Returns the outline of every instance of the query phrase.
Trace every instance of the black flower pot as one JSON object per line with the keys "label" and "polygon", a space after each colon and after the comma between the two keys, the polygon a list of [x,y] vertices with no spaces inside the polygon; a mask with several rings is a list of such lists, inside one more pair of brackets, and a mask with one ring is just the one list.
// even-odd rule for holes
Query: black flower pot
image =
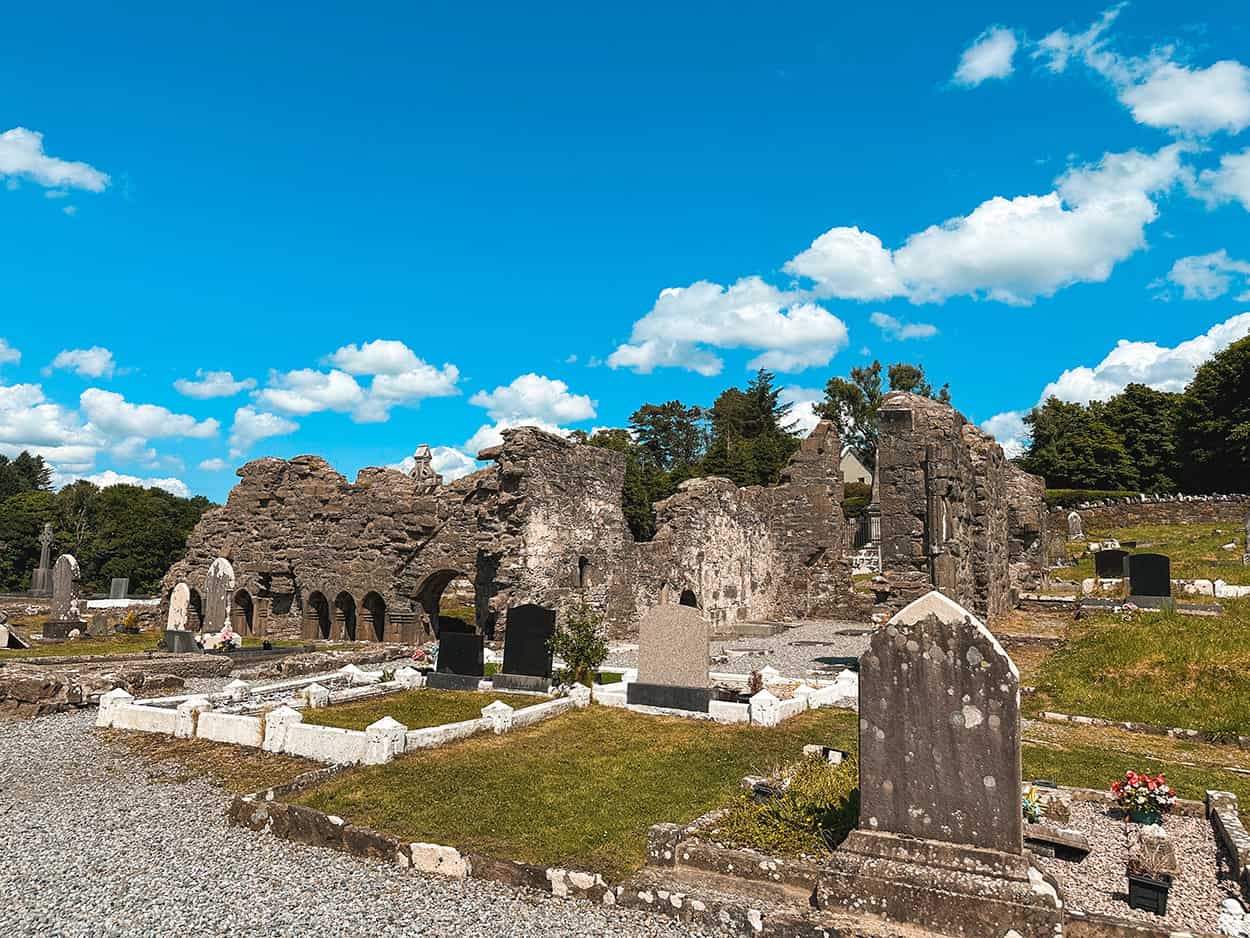
{"label": "black flower pot", "polygon": [[1155,877],[1129,871],[1127,875],[1129,885],[1128,894],[1128,901],[1130,908],[1146,911],[1162,916],[1166,914],[1169,889],[1172,882],[1171,876],[1164,874]]}

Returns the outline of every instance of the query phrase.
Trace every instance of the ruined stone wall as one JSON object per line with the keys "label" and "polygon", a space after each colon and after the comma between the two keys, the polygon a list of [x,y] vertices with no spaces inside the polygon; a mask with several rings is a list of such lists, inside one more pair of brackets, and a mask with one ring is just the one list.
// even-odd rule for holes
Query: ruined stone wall
{"label": "ruined stone wall", "polygon": [[1009,462],[1006,466],[1008,513],[1008,546],[1012,589],[1024,592],[1033,592],[1042,588],[1047,578],[1048,547],[1052,525],[1050,514],[1045,499],[1045,479],[1026,472]]}
{"label": "ruined stone wall", "polygon": [[1007,472],[1001,448],[950,406],[907,392],[890,392],[879,407],[878,461],[882,572],[873,585],[883,612],[894,612],[935,587],[985,620],[999,615],[1009,607]]}
{"label": "ruined stone wall", "polygon": [[[1097,533],[1116,528],[1152,525],[1199,524],[1224,523],[1240,526],[1250,511],[1250,495],[1216,495],[1212,496],[1177,496],[1168,498],[1132,499],[1077,507],[1086,533]],[[1050,530],[1066,533],[1068,508],[1050,510],[1049,515]]]}

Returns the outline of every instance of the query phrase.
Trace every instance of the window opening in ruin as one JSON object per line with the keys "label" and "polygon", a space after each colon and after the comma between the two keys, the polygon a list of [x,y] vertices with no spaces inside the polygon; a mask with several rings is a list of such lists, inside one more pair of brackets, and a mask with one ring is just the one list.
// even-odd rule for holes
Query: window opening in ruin
{"label": "window opening in ruin", "polygon": [[356,641],[356,604],[354,599],[348,592],[342,592],[336,597],[334,605],[334,614],[336,621],[339,625],[339,634],[342,638],[352,641]]}
{"label": "window opening in ruin", "polygon": [[578,565],[578,584],[580,589],[585,590],[593,585],[593,565],[589,559],[583,556],[579,558]]}
{"label": "window opening in ruin", "polygon": [[370,592],[362,599],[363,615],[367,638],[377,641],[385,641],[386,603],[377,592]]}
{"label": "window opening in ruin", "polygon": [[680,596],[679,604],[685,606],[693,607],[697,608],[699,604],[695,593],[688,588],[683,590]]}
{"label": "window opening in ruin", "polygon": [[438,598],[437,618],[439,631],[476,632],[475,588],[472,581],[466,576],[458,575],[447,583]]}

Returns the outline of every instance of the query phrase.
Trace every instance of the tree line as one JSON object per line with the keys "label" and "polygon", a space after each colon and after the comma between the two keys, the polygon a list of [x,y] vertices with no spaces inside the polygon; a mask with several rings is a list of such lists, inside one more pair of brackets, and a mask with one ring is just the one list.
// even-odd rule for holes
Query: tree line
{"label": "tree line", "polygon": [[202,496],[183,498],[159,489],[117,484],[103,489],[83,480],[51,492],[51,473],[41,457],[24,452],[11,460],[0,455],[0,591],[26,591],[40,557],[39,536],[46,522],[53,525],[52,561],[61,553],[72,553],[79,562],[84,593],[107,593],[112,577],[128,577],[132,594],[154,594],[167,568],[184,554],[187,536],[211,502]]}
{"label": "tree line", "polygon": [[1140,384],[1129,384],[1124,391],[1104,402],[1070,403],[1051,397],[1024,418],[1031,439],[1026,452],[1016,461],[1024,470],[1044,477],[1049,488],[1121,490],[1151,493],[1191,493],[1243,492],[1250,489],[1250,340],[1249,336],[1227,347],[1200,366],[1184,392],[1162,392]]}

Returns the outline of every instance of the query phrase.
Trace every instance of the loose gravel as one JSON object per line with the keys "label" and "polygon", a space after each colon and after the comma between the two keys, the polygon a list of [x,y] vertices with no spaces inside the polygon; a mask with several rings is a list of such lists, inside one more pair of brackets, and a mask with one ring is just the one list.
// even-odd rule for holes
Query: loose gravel
{"label": "loose gravel", "polygon": [[1227,877],[1227,862],[1217,845],[1211,824],[1207,819],[1169,815],[1162,824],[1173,844],[1180,869],[1169,892],[1167,915],[1162,917],[1128,907],[1126,869],[1133,825],[1129,824],[1127,833],[1122,821],[1104,806],[1085,802],[1071,803],[1071,821],[1063,826],[1082,831],[1089,839],[1092,851],[1080,864],[1049,858],[1037,858],[1037,864],[1059,882],[1061,894],[1070,906],[1089,912],[1106,914],[1180,931],[1216,933],[1222,901],[1238,895],[1236,883]]}
{"label": "loose gravel", "polygon": [[0,725],[0,914],[6,936],[335,936],[559,936],[612,935],[621,938],[708,934],[665,918],[550,896],[479,880],[452,880],[298,844],[228,826],[223,813],[225,794],[205,781],[177,782],[171,770],[138,761],[125,750],[111,748],[91,730],[94,709]]}

